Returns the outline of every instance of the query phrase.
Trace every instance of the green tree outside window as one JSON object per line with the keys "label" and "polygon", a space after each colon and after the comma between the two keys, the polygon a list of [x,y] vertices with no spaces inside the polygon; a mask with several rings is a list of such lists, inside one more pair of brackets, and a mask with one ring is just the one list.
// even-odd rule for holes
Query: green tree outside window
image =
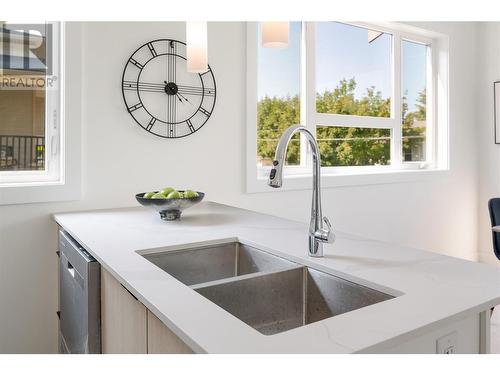
{"label": "green tree outside window", "polygon": [[[366,128],[317,126],[317,140],[319,145],[323,166],[352,166],[385,165],[390,164],[390,129],[376,129]],[[300,105],[299,96],[282,98],[274,97],[265,97],[258,102],[257,121],[257,138],[258,162],[264,165],[270,165],[273,159],[276,146],[281,135],[288,126],[300,123]],[[380,91],[376,91],[375,87],[368,88],[364,96],[359,99],[355,98],[356,83],[354,79],[347,80],[343,79],[333,91],[326,91],[316,95],[316,110],[320,113],[331,113],[349,115],[383,117],[390,117],[390,98],[383,98]],[[416,104],[416,110],[409,112],[407,99],[403,96],[402,111],[403,155],[405,161],[418,161],[425,160],[426,94],[424,89],[420,94]],[[290,144],[287,155],[287,164],[297,166],[300,162],[300,140],[297,134]]]}

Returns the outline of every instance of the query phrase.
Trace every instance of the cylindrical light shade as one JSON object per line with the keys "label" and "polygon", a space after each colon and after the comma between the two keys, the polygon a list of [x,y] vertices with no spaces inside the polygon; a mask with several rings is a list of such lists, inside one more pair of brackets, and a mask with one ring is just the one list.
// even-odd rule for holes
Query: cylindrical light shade
{"label": "cylindrical light shade", "polygon": [[261,22],[262,47],[267,48],[287,48],[289,40],[289,22]]}
{"label": "cylindrical light shade", "polygon": [[188,72],[197,73],[202,73],[208,70],[207,36],[207,22],[186,22],[186,42],[187,68]]}

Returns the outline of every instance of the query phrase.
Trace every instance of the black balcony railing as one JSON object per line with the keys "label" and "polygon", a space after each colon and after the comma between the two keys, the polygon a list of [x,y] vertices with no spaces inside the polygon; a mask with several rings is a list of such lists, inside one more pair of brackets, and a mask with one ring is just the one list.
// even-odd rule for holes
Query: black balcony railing
{"label": "black balcony railing", "polygon": [[0,171],[17,170],[45,170],[45,137],[35,136],[13,135],[0,135]]}

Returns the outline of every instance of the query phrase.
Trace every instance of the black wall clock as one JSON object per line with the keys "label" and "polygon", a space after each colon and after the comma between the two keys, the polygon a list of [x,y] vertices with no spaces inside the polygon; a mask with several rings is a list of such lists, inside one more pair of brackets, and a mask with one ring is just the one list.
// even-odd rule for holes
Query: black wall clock
{"label": "black wall clock", "polygon": [[122,77],[122,93],[128,112],[141,127],[152,134],[166,138],[178,138],[190,135],[197,131],[207,122],[213,111],[216,100],[216,85],[214,75],[209,65],[207,72],[199,73],[187,73],[186,60],[186,43],[170,39],[157,39],[144,44],[135,51],[128,60],[125,66]]}

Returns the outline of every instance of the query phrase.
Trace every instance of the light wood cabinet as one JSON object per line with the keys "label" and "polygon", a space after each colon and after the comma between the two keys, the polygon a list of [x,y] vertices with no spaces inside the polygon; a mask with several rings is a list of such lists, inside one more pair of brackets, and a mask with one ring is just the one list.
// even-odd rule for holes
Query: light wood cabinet
{"label": "light wood cabinet", "polygon": [[101,332],[102,354],[147,354],[147,308],[140,302],[128,291],[107,271],[101,268]]}
{"label": "light wood cabinet", "polygon": [[152,313],[148,309],[148,323],[147,327],[148,347],[148,353],[153,354],[186,354],[193,353],[191,349],[181,340],[159,319]]}
{"label": "light wood cabinet", "polygon": [[139,301],[108,272],[101,267],[101,338],[103,354],[177,354],[192,353],[192,350]]}

